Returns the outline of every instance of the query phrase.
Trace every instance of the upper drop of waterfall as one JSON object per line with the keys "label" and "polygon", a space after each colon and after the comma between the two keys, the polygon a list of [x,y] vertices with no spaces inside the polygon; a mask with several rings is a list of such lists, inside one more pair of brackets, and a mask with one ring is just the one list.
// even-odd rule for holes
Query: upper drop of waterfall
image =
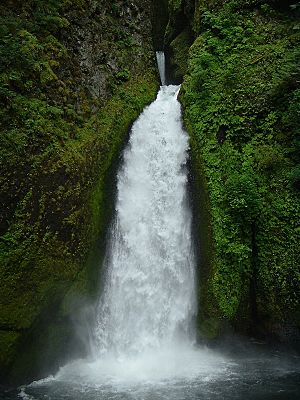
{"label": "upper drop of waterfall", "polygon": [[160,76],[161,82],[162,86],[166,85],[166,70],[165,57],[165,53],[162,51],[157,51],[156,54],[157,64]]}
{"label": "upper drop of waterfall", "polygon": [[132,354],[154,348],[159,348],[183,341],[190,341],[190,328],[195,309],[194,258],[191,243],[191,215],[187,202],[187,172],[185,167],[188,147],[188,137],[182,128],[180,104],[177,99],[180,86],[162,86],[155,102],[147,107],[133,126],[129,143],[124,153],[124,163],[118,175],[118,191],[115,220],[111,233],[110,244],[106,259],[107,276],[104,289],[97,309],[96,347],[100,353]]}

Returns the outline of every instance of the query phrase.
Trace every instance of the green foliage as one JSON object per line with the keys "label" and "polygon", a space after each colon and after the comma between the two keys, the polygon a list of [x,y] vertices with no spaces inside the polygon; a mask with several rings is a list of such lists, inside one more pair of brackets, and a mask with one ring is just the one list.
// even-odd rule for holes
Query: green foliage
{"label": "green foliage", "polygon": [[241,172],[233,171],[229,176],[225,183],[225,199],[226,205],[233,218],[236,218],[237,222],[241,223],[245,226],[246,222],[250,222],[254,220],[258,215],[260,210],[259,203],[259,199],[257,191],[257,187],[254,180],[253,172],[251,171],[245,173]]}
{"label": "green foliage", "polygon": [[187,56],[191,42],[190,34],[187,30],[183,30],[170,44],[170,47],[172,51],[171,63],[174,69],[174,76],[177,80],[178,78],[183,79],[183,76],[186,74],[188,65],[187,64],[187,60],[188,60]]}
{"label": "green foliage", "polygon": [[128,69],[124,69],[124,70],[117,73],[116,75],[116,79],[120,82],[125,82],[129,80],[130,78],[130,71]]}
{"label": "green foliage", "polygon": [[[192,157],[202,160],[209,198],[209,207],[212,229],[211,238],[214,244],[211,253],[212,266],[200,289],[213,294],[214,309],[205,314],[223,316],[233,321],[251,319],[251,310],[256,304],[261,321],[291,321],[299,326],[300,320],[296,311],[299,306],[300,283],[298,270],[299,234],[296,226],[300,216],[299,193],[299,128],[300,36],[298,32],[298,11],[280,7],[279,2],[260,6],[260,2],[219,1],[217,7],[203,2],[196,11],[197,23],[201,28],[201,33],[195,40],[189,52],[189,67],[182,89],[181,98],[184,108],[184,118],[191,137]],[[250,287],[255,280],[255,299],[250,297]]]}
{"label": "green foliage", "polygon": [[169,8],[171,13],[175,13],[179,11],[182,6],[183,1],[181,0],[169,0]]}

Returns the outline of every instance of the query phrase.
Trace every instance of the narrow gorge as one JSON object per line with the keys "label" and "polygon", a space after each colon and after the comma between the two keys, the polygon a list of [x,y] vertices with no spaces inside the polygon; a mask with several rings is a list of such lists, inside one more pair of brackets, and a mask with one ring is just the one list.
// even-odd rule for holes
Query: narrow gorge
{"label": "narrow gorge", "polygon": [[121,0],[31,1],[7,0],[0,7],[0,98],[1,142],[0,299],[0,399],[128,399],[295,399],[299,397],[300,289],[299,267],[300,233],[299,171],[300,79],[300,4],[292,1],[188,0]]}

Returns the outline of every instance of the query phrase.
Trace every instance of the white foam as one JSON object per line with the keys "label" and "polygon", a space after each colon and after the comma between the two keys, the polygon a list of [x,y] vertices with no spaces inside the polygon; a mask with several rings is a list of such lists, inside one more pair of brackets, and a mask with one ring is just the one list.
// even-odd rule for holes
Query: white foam
{"label": "white foam", "polygon": [[147,107],[133,126],[129,144],[124,154],[124,165],[118,176],[118,195],[116,209],[117,213],[115,223],[111,233],[110,246],[106,264],[107,276],[103,293],[98,306],[98,316],[95,332],[96,341],[95,346],[97,357],[109,353],[119,356],[126,356],[171,345],[179,340],[191,342],[194,338],[191,321],[196,311],[194,265],[194,256],[191,244],[191,214],[186,200],[187,192],[187,172],[184,166],[187,158],[188,138],[182,127],[180,105],[177,99],[179,86],[163,86],[158,94],[156,101]]}

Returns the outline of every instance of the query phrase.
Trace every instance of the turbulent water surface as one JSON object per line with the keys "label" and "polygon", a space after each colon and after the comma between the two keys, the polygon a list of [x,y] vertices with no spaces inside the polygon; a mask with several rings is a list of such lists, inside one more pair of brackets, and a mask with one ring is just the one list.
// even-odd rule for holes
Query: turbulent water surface
{"label": "turbulent water surface", "polygon": [[216,352],[202,348],[183,348],[170,352],[164,351],[130,359],[100,359],[90,363],[81,361],[75,362],[61,369],[57,375],[19,389],[19,393],[9,392],[0,396],[0,400],[12,400],[18,397],[27,400],[95,400],[99,399],[108,400],[178,400],[296,400],[300,398],[300,391],[299,384],[300,378],[299,359],[279,352],[261,351],[256,353],[253,348],[242,355],[221,355]]}
{"label": "turbulent water surface", "polygon": [[[187,197],[187,173],[185,165],[187,160],[188,138],[182,127],[180,106],[177,100],[179,86],[162,86],[155,102],[146,108],[133,127],[128,145],[124,152],[124,161],[118,175],[118,191],[115,220],[112,226],[105,264],[106,278],[102,294],[96,309],[97,316],[93,329],[92,351],[88,359],[75,361],[62,367],[57,374],[19,389],[18,396],[25,399],[72,400],[117,399],[179,399],[299,399],[299,359],[274,352],[244,352],[239,356],[195,345],[193,320],[196,312],[195,267],[191,236],[191,217]],[[2,399],[12,399],[16,392],[2,394]],[[164,84],[165,75],[161,77]]]}

